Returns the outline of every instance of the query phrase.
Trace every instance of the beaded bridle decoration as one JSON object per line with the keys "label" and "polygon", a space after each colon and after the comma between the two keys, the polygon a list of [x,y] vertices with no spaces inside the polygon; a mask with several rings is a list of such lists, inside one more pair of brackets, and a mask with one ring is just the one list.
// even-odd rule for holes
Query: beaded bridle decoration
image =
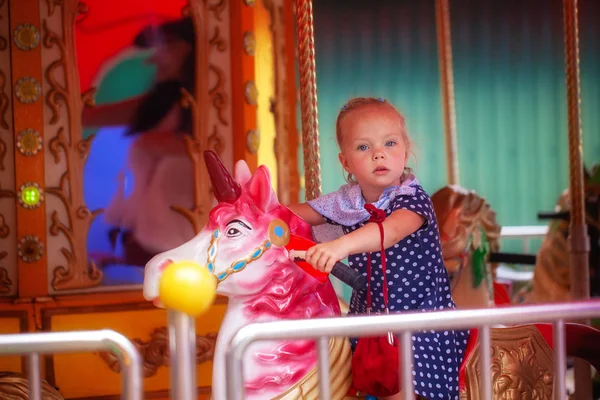
{"label": "beaded bridle decoration", "polygon": [[[263,254],[273,246],[279,247],[287,245],[290,239],[290,234],[288,225],[283,221],[279,219],[274,219],[269,223],[268,230],[269,239],[264,241],[261,245],[253,250],[250,254],[243,258],[234,261],[227,270],[215,276],[221,282],[231,275],[238,272],[242,271],[248,264],[261,258]],[[218,251],[218,244],[221,237],[221,230],[215,229],[212,234],[210,244],[207,251],[208,253],[207,267],[210,272],[214,274],[216,258]]]}

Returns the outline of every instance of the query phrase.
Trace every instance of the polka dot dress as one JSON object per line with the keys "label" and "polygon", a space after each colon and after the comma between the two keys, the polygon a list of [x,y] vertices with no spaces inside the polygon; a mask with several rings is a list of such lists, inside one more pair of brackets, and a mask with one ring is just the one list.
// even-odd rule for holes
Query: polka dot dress
{"label": "polka dot dress", "polygon": [[[420,229],[386,250],[387,266],[385,273],[388,285],[390,312],[442,310],[456,307],[451,296],[448,276],[443,261],[437,223],[430,198],[420,185],[417,185],[414,195],[403,195],[395,197],[390,203],[386,210],[388,217],[394,210],[407,209],[424,217],[426,221]],[[413,351],[414,355],[413,370],[415,393],[428,399],[458,399],[458,372],[466,346],[469,331],[427,331],[415,332],[413,336]],[[381,253],[371,253],[372,267],[372,275],[370,285],[372,293],[371,312],[385,312],[382,287],[383,283],[381,261]],[[354,291],[351,298],[349,314],[366,314],[366,290]],[[349,265],[366,276],[367,253],[350,255]],[[362,222],[352,226],[343,226],[344,233],[349,233],[363,226],[367,222]],[[358,339],[351,339],[353,349]]]}

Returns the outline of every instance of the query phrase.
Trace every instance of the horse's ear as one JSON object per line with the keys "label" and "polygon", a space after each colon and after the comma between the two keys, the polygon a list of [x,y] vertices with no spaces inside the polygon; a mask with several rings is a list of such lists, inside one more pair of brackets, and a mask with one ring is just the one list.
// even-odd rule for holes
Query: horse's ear
{"label": "horse's ear", "polygon": [[240,160],[235,164],[234,173],[234,178],[236,182],[243,186],[251,179],[252,175],[248,166],[245,160]]}
{"label": "horse's ear", "polygon": [[248,183],[247,188],[249,194],[254,200],[256,206],[264,212],[268,213],[279,207],[279,202],[271,186],[270,175],[267,167],[260,165],[257,170]]}

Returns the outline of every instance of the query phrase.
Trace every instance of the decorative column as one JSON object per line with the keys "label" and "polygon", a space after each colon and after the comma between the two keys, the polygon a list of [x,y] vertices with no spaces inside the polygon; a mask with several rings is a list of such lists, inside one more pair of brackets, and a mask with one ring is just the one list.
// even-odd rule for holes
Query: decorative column
{"label": "decorative column", "polygon": [[[566,69],[566,84],[568,128],[569,174],[569,195],[571,203],[569,235],[568,240],[571,289],[571,296],[573,300],[589,299],[590,293],[589,261],[590,243],[586,222],[584,175],[582,151],[581,109],[579,56],[578,5],[578,0],[563,0],[564,36],[564,46]],[[575,399],[580,400],[592,398],[592,387],[590,366],[583,360],[575,359]]]}
{"label": "decorative column", "polygon": [[436,0],[435,4],[436,10],[436,23],[438,43],[438,53],[441,83],[444,124],[446,159],[447,183],[453,185],[459,185],[459,171],[455,105],[454,96],[453,68],[452,55],[449,0]]}
{"label": "decorative column", "polygon": [[10,40],[9,5],[7,1],[0,1],[0,296],[14,296],[17,292],[16,217],[15,203],[14,199],[15,193],[14,158],[14,146],[12,108],[11,52]]}
{"label": "decorative column", "polygon": [[317,97],[315,51],[312,0],[296,0],[298,47],[298,56],[300,79],[300,94],[302,129],[302,139],[304,155],[304,164],[306,187],[306,201],[321,196],[320,153],[318,118],[318,104]]}
{"label": "decorative column", "polygon": [[234,141],[233,146],[233,155],[234,161],[245,159],[252,172],[257,168],[257,154],[260,143],[260,133],[257,126],[257,98],[258,94],[255,82],[255,65],[254,55],[255,45],[254,28],[255,22],[254,13],[255,0],[232,0],[230,6],[231,59],[232,124]]}
{"label": "decorative column", "polygon": [[11,78],[14,130],[16,148],[14,156],[16,193],[18,202],[16,213],[17,250],[18,286],[19,297],[26,298],[42,297],[48,294],[46,259],[46,211],[44,201],[45,174],[43,144],[44,127],[43,114],[41,40],[40,1],[9,0],[11,28],[11,62],[12,74]]}

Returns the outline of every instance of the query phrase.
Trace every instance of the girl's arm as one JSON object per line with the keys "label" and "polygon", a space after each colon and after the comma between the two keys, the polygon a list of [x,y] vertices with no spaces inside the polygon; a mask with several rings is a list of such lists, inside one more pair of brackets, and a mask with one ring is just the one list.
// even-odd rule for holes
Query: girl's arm
{"label": "girl's arm", "polygon": [[[344,259],[352,254],[381,251],[381,242],[379,228],[376,223],[369,223],[362,227],[335,240],[315,245],[306,252],[306,261],[314,267],[322,271],[330,272],[336,262]],[[400,209],[395,211],[386,218],[382,224],[384,232],[384,242],[383,246],[387,249],[406,237],[418,230],[425,223],[425,218],[418,214],[405,209]]]}
{"label": "girl's arm", "polygon": [[287,206],[290,210],[308,223],[309,225],[314,226],[323,224],[326,222],[323,216],[316,211],[309,205],[306,203],[301,203],[299,204],[291,204]]}

